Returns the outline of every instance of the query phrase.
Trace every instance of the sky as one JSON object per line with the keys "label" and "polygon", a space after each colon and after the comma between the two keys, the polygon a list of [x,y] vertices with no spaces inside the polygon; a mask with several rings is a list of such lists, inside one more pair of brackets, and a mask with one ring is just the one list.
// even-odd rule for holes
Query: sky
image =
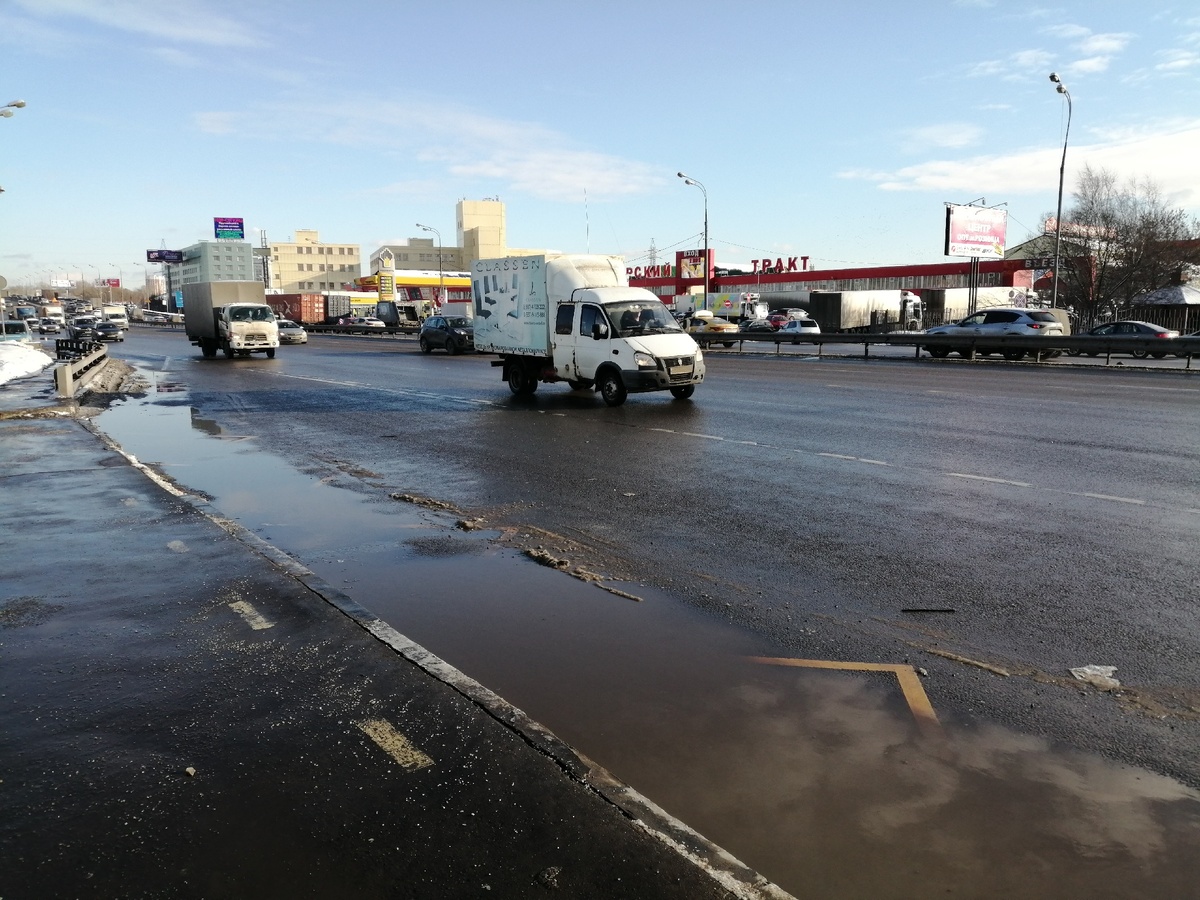
{"label": "sky", "polygon": [[[578,5],[539,0],[437,2],[157,0],[0,0],[0,101],[25,100],[0,126],[0,273],[12,286],[56,277],[115,278],[134,288],[159,269],[145,262],[146,249],[177,249],[213,237],[214,217],[242,217],[250,242],[290,240],[297,229],[317,229],[323,242],[359,244],[364,260],[382,244],[431,237],[416,222],[437,228],[445,245],[456,245],[455,203],[497,197],[506,204],[508,246],[624,256],[632,266],[673,260],[675,251],[703,246],[705,214],[717,266],[804,256],[815,269],[942,262],[946,203],[1006,204],[1009,246],[1034,236],[1055,209],[1065,139],[1065,209],[1084,165],[1156,184],[1169,204],[1200,215],[1200,7],[1193,1],[1068,0],[1052,4],[983,0],[716,3],[708,0],[618,0]],[[1072,99],[1056,92],[1049,73],[1058,72]],[[686,185],[680,170],[705,187]]]}

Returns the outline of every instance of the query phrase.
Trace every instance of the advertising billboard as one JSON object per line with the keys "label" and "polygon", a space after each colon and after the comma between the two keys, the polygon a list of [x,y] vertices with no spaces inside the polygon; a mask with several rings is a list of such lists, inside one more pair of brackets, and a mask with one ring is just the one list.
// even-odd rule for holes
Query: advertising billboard
{"label": "advertising billboard", "polygon": [[176,250],[163,250],[147,250],[147,262],[172,263],[182,263],[183,259],[183,255],[182,251]]}
{"label": "advertising billboard", "polygon": [[986,259],[1003,259],[1006,236],[1007,212],[1001,209],[964,205],[947,204],[946,213],[945,255]]}
{"label": "advertising billboard", "polygon": [[214,218],[214,234],[217,239],[223,239],[244,240],[244,218]]}

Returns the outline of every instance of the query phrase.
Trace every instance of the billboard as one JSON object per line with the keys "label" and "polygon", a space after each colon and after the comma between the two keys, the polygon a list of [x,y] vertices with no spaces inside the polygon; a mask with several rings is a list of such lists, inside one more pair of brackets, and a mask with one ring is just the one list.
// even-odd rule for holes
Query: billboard
{"label": "billboard", "polygon": [[176,250],[163,250],[146,250],[147,262],[172,263],[182,263],[183,259],[183,255],[182,251]]}
{"label": "billboard", "polygon": [[964,205],[947,204],[946,217],[945,255],[989,259],[1003,259],[1006,236],[1007,212],[1001,209]]}
{"label": "billboard", "polygon": [[225,239],[244,240],[244,219],[240,218],[214,218],[214,234],[217,239]]}
{"label": "billboard", "polygon": [[108,278],[103,281],[104,286],[111,288],[121,288],[120,278]]}

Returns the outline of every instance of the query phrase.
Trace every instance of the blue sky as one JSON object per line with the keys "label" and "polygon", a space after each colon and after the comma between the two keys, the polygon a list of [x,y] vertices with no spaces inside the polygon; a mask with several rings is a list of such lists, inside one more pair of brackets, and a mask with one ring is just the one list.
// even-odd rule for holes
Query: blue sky
{"label": "blue sky", "polygon": [[613,254],[644,265],[653,241],[663,259],[702,242],[704,195],[675,176],[680,169],[706,185],[710,239],[719,265],[804,255],[818,268],[942,261],[944,203],[1007,203],[1010,245],[1026,239],[1055,208],[1067,105],[1047,76],[1058,71],[1073,97],[1065,206],[1083,164],[1157,182],[1169,203],[1200,214],[1200,7],[1192,3],[1071,0],[1051,5],[983,0],[825,3],[785,2],[523,2],[315,3],[308,0],[0,0],[0,103],[22,98],[28,105],[0,123],[0,270],[12,284],[65,271],[141,283],[146,248],[175,249],[211,237],[213,216],[244,217],[250,239],[288,240],[296,229],[315,228],[325,241],[358,243],[365,258],[381,244],[426,236],[414,223],[432,225],[453,245],[455,202],[497,196],[506,203],[509,246]]}

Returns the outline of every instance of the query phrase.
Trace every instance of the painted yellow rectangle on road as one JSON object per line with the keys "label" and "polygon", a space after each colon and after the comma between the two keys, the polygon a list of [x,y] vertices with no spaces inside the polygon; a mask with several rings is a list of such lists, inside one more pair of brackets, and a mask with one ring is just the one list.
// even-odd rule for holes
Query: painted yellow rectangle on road
{"label": "painted yellow rectangle on road", "polygon": [[382,719],[373,719],[354,723],[405,770],[414,771],[433,765],[434,760],[419,749],[402,733],[387,721]]}
{"label": "painted yellow rectangle on road", "polygon": [[768,665],[851,671],[886,672],[895,674],[910,710],[919,725],[923,728],[937,728],[939,724],[936,714],[921,684],[915,669],[911,665],[784,658],[751,657],[751,661]]}

